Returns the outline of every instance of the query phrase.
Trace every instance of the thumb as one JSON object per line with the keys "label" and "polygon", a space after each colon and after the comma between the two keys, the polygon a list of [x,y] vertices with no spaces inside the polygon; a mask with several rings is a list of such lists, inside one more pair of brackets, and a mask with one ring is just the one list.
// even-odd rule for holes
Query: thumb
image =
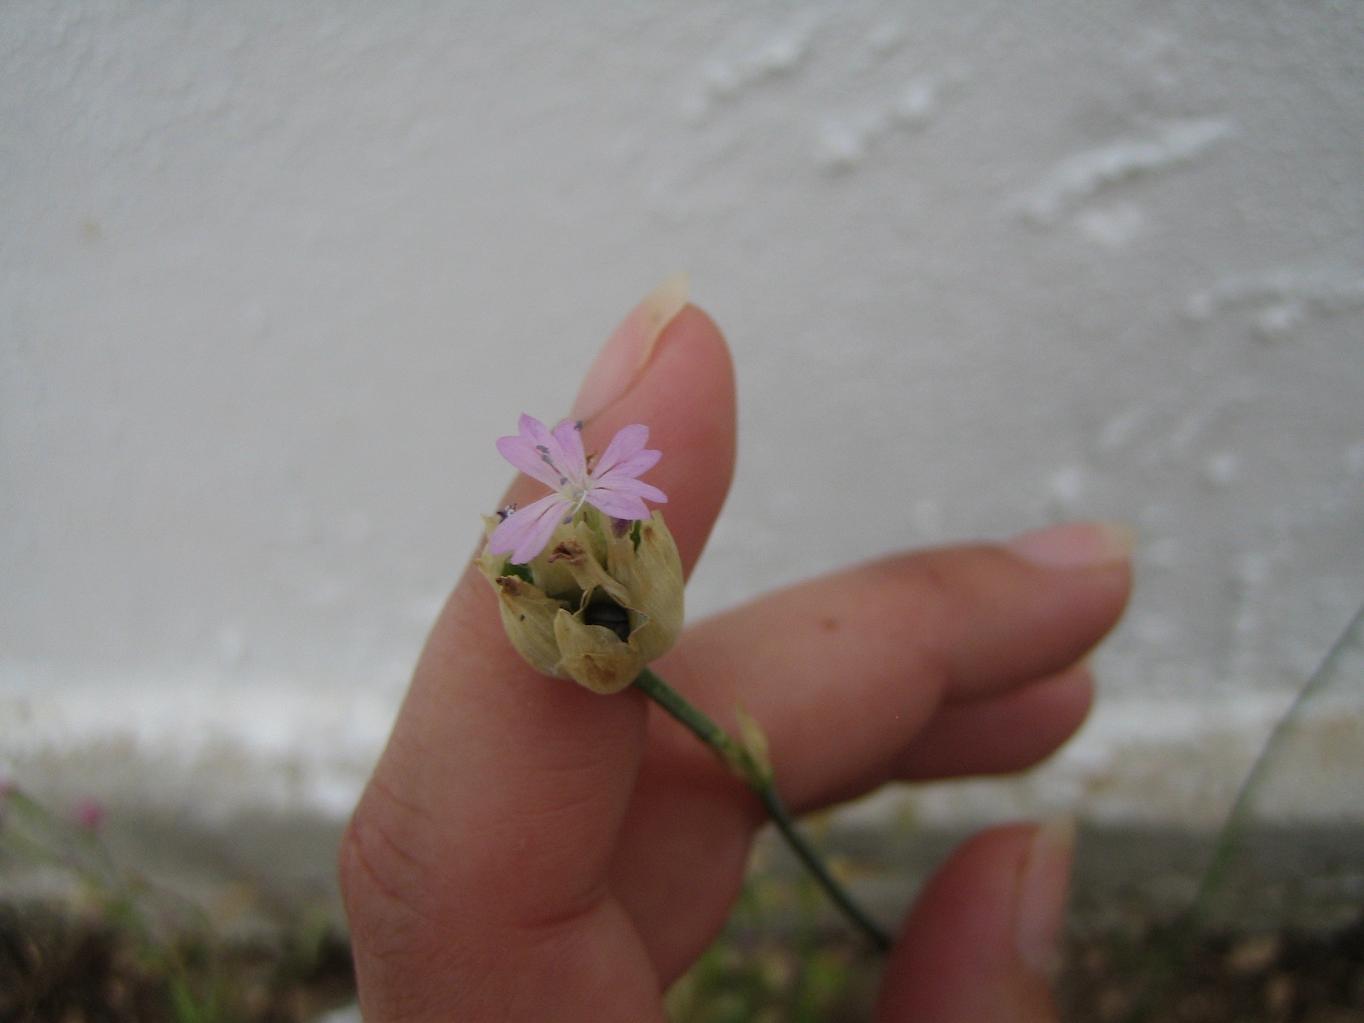
{"label": "thumb", "polygon": [[1041,826],[1017,825],[989,830],[967,841],[934,876],[916,904],[887,963],[876,1018],[886,1021],[919,1020],[937,1023],[978,1023],[1051,1023],[1058,1018],[1048,983],[1057,963],[1074,841],[1074,823],[1067,820]]}
{"label": "thumb", "polygon": [[[635,691],[600,697],[569,681],[541,676],[520,660],[504,633],[493,589],[472,567],[464,573],[433,628],[385,749],[347,829],[341,852],[341,876],[362,984],[394,963],[422,958],[422,945],[436,945],[447,965],[461,947],[488,947],[501,934],[580,916],[602,897],[610,854],[631,790],[644,739],[645,702]],[[625,320],[593,364],[578,400],[586,449],[600,451],[621,426],[642,422],[663,458],[648,478],[668,495],[667,521],[687,570],[699,555],[729,485],[734,453],[734,390],[728,350],[715,325],[670,281]],[[521,477],[512,488],[512,497],[545,489]],[[488,451],[498,424],[489,424]],[[521,409],[508,408],[509,424]]]}

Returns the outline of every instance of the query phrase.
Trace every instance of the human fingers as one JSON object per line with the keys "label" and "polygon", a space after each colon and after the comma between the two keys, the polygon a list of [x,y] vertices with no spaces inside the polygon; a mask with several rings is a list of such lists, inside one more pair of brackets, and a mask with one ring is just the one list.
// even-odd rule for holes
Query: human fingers
{"label": "human fingers", "polygon": [[1058,962],[1074,836],[1073,823],[1057,822],[1045,826],[1015,825],[989,830],[967,841],[934,876],[915,904],[885,966],[876,1017],[880,1021],[932,1021],[936,1023],[1048,1023],[1057,1019],[1049,982]]}
{"label": "human fingers", "polygon": [[697,625],[660,668],[696,704],[727,721],[737,703],[754,717],[767,734],[779,784],[793,807],[808,809],[867,790],[895,776],[901,759],[940,708],[1008,693],[1066,669],[1083,657],[1119,619],[1130,589],[1130,539],[1124,531],[1104,524],[1080,523],[1027,534],[1006,545],[979,544],[892,557],[794,586]]}
{"label": "human fingers", "polygon": [[[342,848],[341,869],[366,1014],[381,1018],[416,1005],[436,1018],[457,1008],[475,1018],[467,999],[477,993],[485,1006],[535,1003],[535,990],[569,1000],[573,990],[626,982],[634,936],[630,922],[605,897],[605,873],[642,747],[646,704],[633,691],[602,698],[570,682],[540,676],[521,661],[505,638],[491,587],[471,569],[460,580],[433,628],[390,738],[350,824]],[[724,340],[704,313],[678,302],[666,314],[636,311],[604,348],[584,385],[578,408],[591,416],[582,433],[588,449],[600,451],[618,428],[636,421],[650,426],[650,445],[665,454],[648,479],[668,493],[667,517],[685,566],[694,564],[724,497],[732,471],[734,418],[732,370]],[[530,945],[560,955],[552,967],[516,958]],[[561,941],[579,923],[593,929],[593,940]],[[525,493],[525,478],[514,483],[511,494]]]}
{"label": "human fingers", "polygon": [[893,765],[893,774],[901,780],[924,781],[968,776],[1012,773],[1031,767],[1056,751],[1081,726],[1093,702],[1094,684],[1090,670],[1082,663],[1058,674],[993,697],[942,706]]}
{"label": "human fingers", "polygon": [[[647,757],[612,869],[612,887],[631,913],[664,985],[682,973],[722,927],[739,889],[756,811],[752,804],[734,800],[734,784],[688,784],[675,756],[653,763]],[[1092,701],[1093,687],[1088,669],[1082,665],[995,697],[942,706],[890,767],[896,778],[918,780],[1018,771],[1050,755],[1080,726]],[[700,889],[658,884],[658,877],[705,877]],[[833,802],[859,794],[855,789],[833,796]]]}
{"label": "human fingers", "polygon": [[[1116,537],[1112,564],[1102,548],[1107,529],[1069,526],[1062,535],[1096,567],[1030,563],[1016,551],[979,547],[933,552],[854,569],[783,591],[697,626],[660,668],[676,686],[722,721],[741,703],[769,735],[778,786],[793,805],[805,810],[853,797],[893,777],[919,778],[1020,769],[1048,755],[1082,723],[1093,692],[1086,668],[1072,663],[1099,639],[1121,610],[1129,582],[1122,541]],[[613,886],[637,923],[659,969],[669,976],[703,947],[723,919],[758,810],[753,802],[734,798],[743,789],[673,721],[655,714],[650,722],[652,740],[640,783],[671,786],[667,800],[635,798],[612,871]],[[921,608],[922,629],[884,628],[863,607]],[[657,885],[657,876],[684,876],[702,861],[707,865],[705,892],[687,893]],[[840,608],[849,625],[828,631],[829,608]],[[1015,544],[1025,550],[1058,541],[1032,535]],[[959,622],[958,640],[933,622],[940,618]]]}
{"label": "human fingers", "polygon": [[686,771],[686,764],[669,756],[656,756],[657,746],[649,744],[611,869],[611,887],[618,900],[626,907],[655,968],[661,986],[665,988],[685,972],[714,940],[732,911],[741,888],[759,807],[741,781],[729,774]]}

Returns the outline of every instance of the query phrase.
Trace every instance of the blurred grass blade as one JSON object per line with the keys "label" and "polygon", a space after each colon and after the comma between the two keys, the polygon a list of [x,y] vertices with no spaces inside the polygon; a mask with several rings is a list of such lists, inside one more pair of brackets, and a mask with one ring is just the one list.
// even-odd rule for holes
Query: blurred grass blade
{"label": "blurred grass blade", "polygon": [[1218,926],[1232,932],[1300,925],[1314,927],[1342,926],[1355,920],[1360,906],[1343,894],[1359,884],[1364,866],[1364,830],[1360,823],[1360,793],[1364,791],[1364,607],[1360,608],[1273,730],[1245,778],[1215,844],[1191,904],[1173,929],[1172,936],[1148,961],[1148,982],[1127,1018],[1128,1023],[1147,1021],[1157,1009],[1166,1009],[1199,938]]}

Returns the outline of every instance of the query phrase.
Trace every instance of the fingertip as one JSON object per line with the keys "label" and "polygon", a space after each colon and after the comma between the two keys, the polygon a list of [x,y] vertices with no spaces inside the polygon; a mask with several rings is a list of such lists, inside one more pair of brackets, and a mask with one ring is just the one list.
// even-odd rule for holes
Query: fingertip
{"label": "fingertip", "polygon": [[1053,754],[1082,727],[1092,707],[1095,693],[1093,675],[1083,662],[1063,672],[989,698],[951,704],[941,708],[900,757],[894,771],[897,778],[919,781],[953,777],[1004,774],[1031,768]]}
{"label": "fingertip", "polygon": [[711,318],[697,306],[688,304],[673,316],[654,343],[648,363],[630,387],[585,427],[587,444],[601,446],[621,427],[637,422],[650,427],[650,446],[662,451],[662,457],[648,478],[667,495],[667,521],[688,572],[697,560],[727,494],[732,479],[735,453],[736,396],[732,359],[725,338]]}
{"label": "fingertip", "polygon": [[571,414],[576,420],[591,420],[621,397],[631,386],[650,361],[662,335],[688,303],[689,282],[685,274],[674,274],[655,287],[625,318],[602,346],[581,383]]}
{"label": "fingertip", "polygon": [[1013,936],[1015,948],[1021,962],[1036,976],[1049,980],[1058,973],[1062,964],[1062,940],[1071,869],[1077,833],[1074,817],[1066,815],[1052,819],[1033,831],[1018,882],[1013,915]]}
{"label": "fingertip", "polygon": [[1069,588],[1084,594],[1083,622],[1090,632],[1096,633],[1095,643],[1116,625],[1125,610],[1131,595],[1134,578],[1134,556],[1138,539],[1135,529],[1125,523],[1108,521],[1083,521],[1063,523],[1018,534],[1004,544],[1004,549],[1030,567],[1067,582],[1057,590]]}
{"label": "fingertip", "polygon": [[[961,568],[966,608],[982,612],[971,620],[959,612],[957,621],[973,620],[973,630],[959,633],[947,656],[950,676],[946,699],[971,699],[1000,692],[1061,671],[1087,658],[1120,621],[1130,599],[1133,578],[1131,561],[1119,554],[1118,542],[1106,527],[1079,524],[1031,534],[1032,555],[1021,554],[1016,541],[999,547],[964,548],[965,561],[970,562],[972,552],[981,556],[978,562]],[[1036,551],[1048,547],[1051,561],[1042,560]],[[1071,561],[1059,552],[1070,545]]]}
{"label": "fingertip", "polygon": [[884,1020],[924,1019],[948,1023],[987,1020],[1002,1022],[1056,1020],[1049,980],[1064,917],[1073,835],[1063,824],[1040,826],[1023,824],[995,828],[975,836],[959,847],[929,882],[910,914],[886,965],[877,1018]]}
{"label": "fingertip", "polygon": [[706,312],[694,304],[688,304],[670,321],[657,340],[650,361],[634,387],[622,397],[620,404],[633,407],[646,398],[659,424],[650,426],[653,446],[663,447],[663,440],[680,433],[677,427],[689,423],[728,436],[731,442],[735,415],[735,386],[732,356],[723,332]]}
{"label": "fingertip", "polygon": [[1064,523],[1021,533],[1006,543],[1008,549],[1033,564],[1045,568],[1070,568],[1093,567],[1131,562],[1138,535],[1133,527],[1121,522],[1091,521]]}

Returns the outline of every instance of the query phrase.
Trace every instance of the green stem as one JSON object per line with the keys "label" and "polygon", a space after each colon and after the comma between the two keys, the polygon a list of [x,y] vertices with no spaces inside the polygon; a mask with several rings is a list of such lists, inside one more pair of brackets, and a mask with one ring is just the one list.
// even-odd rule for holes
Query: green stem
{"label": "green stem", "polygon": [[657,675],[646,667],[633,684],[711,748],[722,761],[751,787],[791,848],[833,902],[879,951],[888,951],[892,941],[882,928],[869,917],[830,873],[818,854],[796,827],[777,791],[770,769],[751,751],[735,741],[711,719],[689,703]]}

